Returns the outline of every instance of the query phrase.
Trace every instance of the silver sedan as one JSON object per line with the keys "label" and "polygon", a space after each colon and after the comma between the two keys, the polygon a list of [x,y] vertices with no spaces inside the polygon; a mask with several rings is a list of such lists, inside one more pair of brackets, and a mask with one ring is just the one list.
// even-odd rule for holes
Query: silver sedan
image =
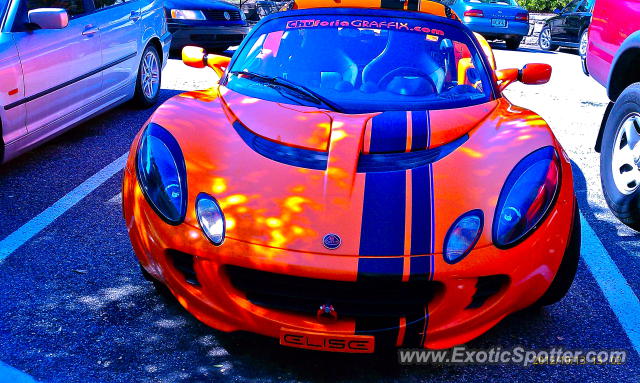
{"label": "silver sedan", "polygon": [[160,88],[161,70],[167,61],[171,35],[168,31],[162,3],[158,0],[0,0],[0,127],[2,134],[0,145],[0,161],[5,162],[93,116],[131,99],[144,108],[156,103]]}

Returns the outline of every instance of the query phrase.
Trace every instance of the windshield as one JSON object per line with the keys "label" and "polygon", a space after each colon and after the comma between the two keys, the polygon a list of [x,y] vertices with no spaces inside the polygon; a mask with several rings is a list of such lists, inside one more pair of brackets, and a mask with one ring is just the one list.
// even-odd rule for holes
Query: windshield
{"label": "windshield", "polygon": [[2,24],[2,22],[4,18],[7,6],[8,0],[0,0],[0,27]]}
{"label": "windshield", "polygon": [[478,50],[462,28],[422,19],[366,16],[310,15],[277,18],[266,23],[250,37],[237,56],[225,84],[230,89],[248,96],[283,103],[322,107],[348,113],[364,113],[397,110],[414,110],[437,109],[467,106],[490,101],[491,87]]}

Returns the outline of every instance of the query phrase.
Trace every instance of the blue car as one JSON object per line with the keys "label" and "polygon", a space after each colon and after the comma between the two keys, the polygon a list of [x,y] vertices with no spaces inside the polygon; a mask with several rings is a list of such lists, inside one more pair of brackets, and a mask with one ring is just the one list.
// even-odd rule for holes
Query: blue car
{"label": "blue car", "polygon": [[527,10],[519,6],[515,0],[443,0],[442,3],[451,7],[467,26],[473,31],[482,35],[488,40],[504,40],[508,49],[515,50],[519,47],[523,39],[529,32],[529,14]]}
{"label": "blue car", "polygon": [[217,53],[225,51],[230,47],[239,45],[250,30],[245,15],[238,7],[222,1],[210,0],[165,0],[165,7],[169,29],[173,36],[173,41],[171,47],[171,51],[178,51],[187,45],[194,45],[204,48],[208,51]]}

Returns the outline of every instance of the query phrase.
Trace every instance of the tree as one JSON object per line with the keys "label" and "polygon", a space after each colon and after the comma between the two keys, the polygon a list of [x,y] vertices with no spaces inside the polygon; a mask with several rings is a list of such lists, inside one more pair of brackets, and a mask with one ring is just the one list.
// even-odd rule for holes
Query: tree
{"label": "tree", "polygon": [[523,7],[529,11],[534,12],[551,12],[558,8],[562,9],[569,2],[566,0],[519,0],[518,3]]}

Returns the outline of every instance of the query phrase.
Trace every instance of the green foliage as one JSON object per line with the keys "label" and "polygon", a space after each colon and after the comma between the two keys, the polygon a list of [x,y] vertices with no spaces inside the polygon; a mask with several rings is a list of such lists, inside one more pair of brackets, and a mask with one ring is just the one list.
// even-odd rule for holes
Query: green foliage
{"label": "green foliage", "polygon": [[551,12],[555,9],[558,8],[562,9],[568,2],[568,0],[519,0],[517,3],[531,12]]}

